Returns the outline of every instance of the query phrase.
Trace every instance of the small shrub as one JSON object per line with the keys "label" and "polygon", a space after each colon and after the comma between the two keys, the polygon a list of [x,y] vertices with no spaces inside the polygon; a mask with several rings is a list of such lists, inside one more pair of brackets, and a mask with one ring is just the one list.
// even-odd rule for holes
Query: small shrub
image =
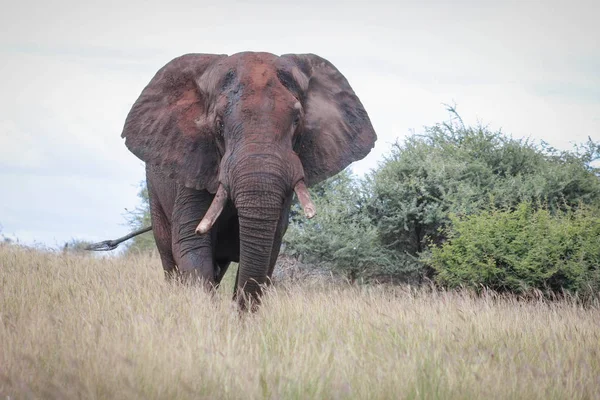
{"label": "small shrub", "polygon": [[[134,230],[142,229],[152,224],[151,220],[148,188],[146,182],[142,181],[139,185],[138,197],[139,197],[141,204],[137,206],[134,210],[126,210],[127,224]],[[125,253],[129,255],[142,253],[151,254],[156,248],[153,232],[147,232],[133,238],[128,244]]]}
{"label": "small shrub", "polygon": [[291,222],[285,237],[285,253],[292,256],[301,256],[310,262],[314,262],[341,273],[353,282],[357,279],[367,279],[389,275],[399,275],[412,272],[415,267],[381,245],[376,226],[372,224],[364,206],[366,199],[365,187],[352,177],[349,172],[345,171],[310,189],[317,210],[317,216],[311,220],[306,220],[297,203],[293,206]]}
{"label": "small shrub", "polygon": [[436,282],[449,287],[488,287],[495,290],[523,293],[533,289],[556,293],[564,290],[585,295],[598,292],[600,288],[600,215],[593,208],[585,207],[552,214],[546,207],[536,207],[530,202],[522,202],[513,210],[495,208],[468,216],[450,216],[452,223],[445,231],[449,240],[442,244],[431,248],[431,252],[422,259],[436,270]]}
{"label": "small shrub", "polygon": [[445,240],[443,228],[450,224],[449,215],[453,213],[466,215],[475,214],[483,210],[492,202],[495,207],[514,209],[520,202],[545,203],[551,213],[570,208],[575,209],[581,204],[600,206],[600,168],[593,168],[593,161],[600,158],[600,145],[592,141],[577,146],[571,151],[559,151],[543,144],[537,145],[530,141],[513,139],[500,131],[491,131],[486,126],[467,127],[448,124],[440,124],[427,128],[422,135],[412,135],[393,145],[390,153],[371,177],[371,199],[368,208],[372,220],[377,226],[382,243],[390,248],[416,256],[427,249],[431,242],[438,244]]}

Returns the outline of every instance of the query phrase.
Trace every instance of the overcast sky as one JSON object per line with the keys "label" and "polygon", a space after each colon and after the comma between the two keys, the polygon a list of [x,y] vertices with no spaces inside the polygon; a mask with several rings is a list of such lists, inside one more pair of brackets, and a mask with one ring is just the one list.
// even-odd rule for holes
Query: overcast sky
{"label": "overcast sky", "polygon": [[595,1],[457,1],[312,1],[177,1],[104,0],[96,2],[64,0],[2,1],[0,44],[0,222],[4,235],[26,242],[58,246],[73,238],[97,241],[117,237],[130,230],[124,223],[124,210],[136,207],[138,184],[144,178],[143,164],[126,149],[120,135],[126,115],[139,94],[157,70],[174,57],[191,52],[231,54],[242,51],[268,51],[276,54],[313,52],[333,62],[348,79],[368,111],[379,138],[374,151],[364,160],[353,165],[359,174],[375,167],[395,139],[449,118],[442,103],[456,103],[466,124],[480,121],[517,137],[532,137],[563,149],[590,136],[600,141],[600,6]]}

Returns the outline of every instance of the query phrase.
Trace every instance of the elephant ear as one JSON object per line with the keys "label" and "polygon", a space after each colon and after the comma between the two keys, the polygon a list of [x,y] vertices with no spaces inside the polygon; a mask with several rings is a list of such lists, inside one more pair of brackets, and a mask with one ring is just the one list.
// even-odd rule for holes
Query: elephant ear
{"label": "elephant ear", "polygon": [[307,87],[301,99],[304,109],[304,126],[296,149],[304,169],[306,184],[312,185],[334,175],[355,161],[364,158],[372,149],[377,138],[367,113],[362,104],[341,72],[327,60],[312,54],[289,54],[281,57],[291,60],[308,79]]}
{"label": "elephant ear", "polygon": [[127,116],[122,135],[129,150],[146,163],[159,166],[180,183],[188,187],[198,189],[207,189],[212,192],[216,191],[218,184],[219,155],[215,140],[214,126],[206,121],[207,107],[207,95],[200,92],[198,86],[209,67],[224,56],[220,55],[188,54],[171,61],[159,70],[142,92]]}

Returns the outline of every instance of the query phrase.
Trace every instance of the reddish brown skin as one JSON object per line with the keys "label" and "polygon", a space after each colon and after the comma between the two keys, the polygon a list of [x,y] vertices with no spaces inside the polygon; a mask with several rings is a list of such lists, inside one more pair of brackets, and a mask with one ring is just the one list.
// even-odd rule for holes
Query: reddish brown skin
{"label": "reddish brown skin", "polygon": [[[268,53],[241,53],[230,56],[191,54],[173,60],[160,70],[144,90],[128,115],[123,132],[128,148],[146,163],[154,234],[167,277],[197,278],[209,287],[217,286],[231,261],[240,262],[235,295],[243,309],[249,299],[258,304],[263,285],[269,282],[287,224],[294,186],[303,179],[309,186],[335,174],[354,161],[363,158],[373,146],[376,136],[366,112],[343,75],[326,60],[312,54],[276,56]],[[199,237],[193,232],[206,212],[220,183],[225,187],[230,199],[210,232]]]}

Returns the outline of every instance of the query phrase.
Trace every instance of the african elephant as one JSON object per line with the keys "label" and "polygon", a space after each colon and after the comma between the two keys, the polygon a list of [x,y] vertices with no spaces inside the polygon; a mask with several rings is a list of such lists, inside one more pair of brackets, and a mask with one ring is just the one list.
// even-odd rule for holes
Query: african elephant
{"label": "african elephant", "polygon": [[145,162],[153,231],[166,276],[200,280],[207,286],[217,286],[231,262],[240,262],[234,296],[244,310],[249,303],[258,304],[263,285],[269,283],[287,225],[290,206],[295,191],[307,217],[313,217],[315,210],[306,187],[332,176],[354,161],[366,156],[375,143],[376,136],[366,111],[343,75],[327,60],[312,54],[290,54],[279,56],[267,53],[244,52],[232,55],[189,54],[176,58],[160,69],[140,95],[127,116],[122,135],[129,150]]}

